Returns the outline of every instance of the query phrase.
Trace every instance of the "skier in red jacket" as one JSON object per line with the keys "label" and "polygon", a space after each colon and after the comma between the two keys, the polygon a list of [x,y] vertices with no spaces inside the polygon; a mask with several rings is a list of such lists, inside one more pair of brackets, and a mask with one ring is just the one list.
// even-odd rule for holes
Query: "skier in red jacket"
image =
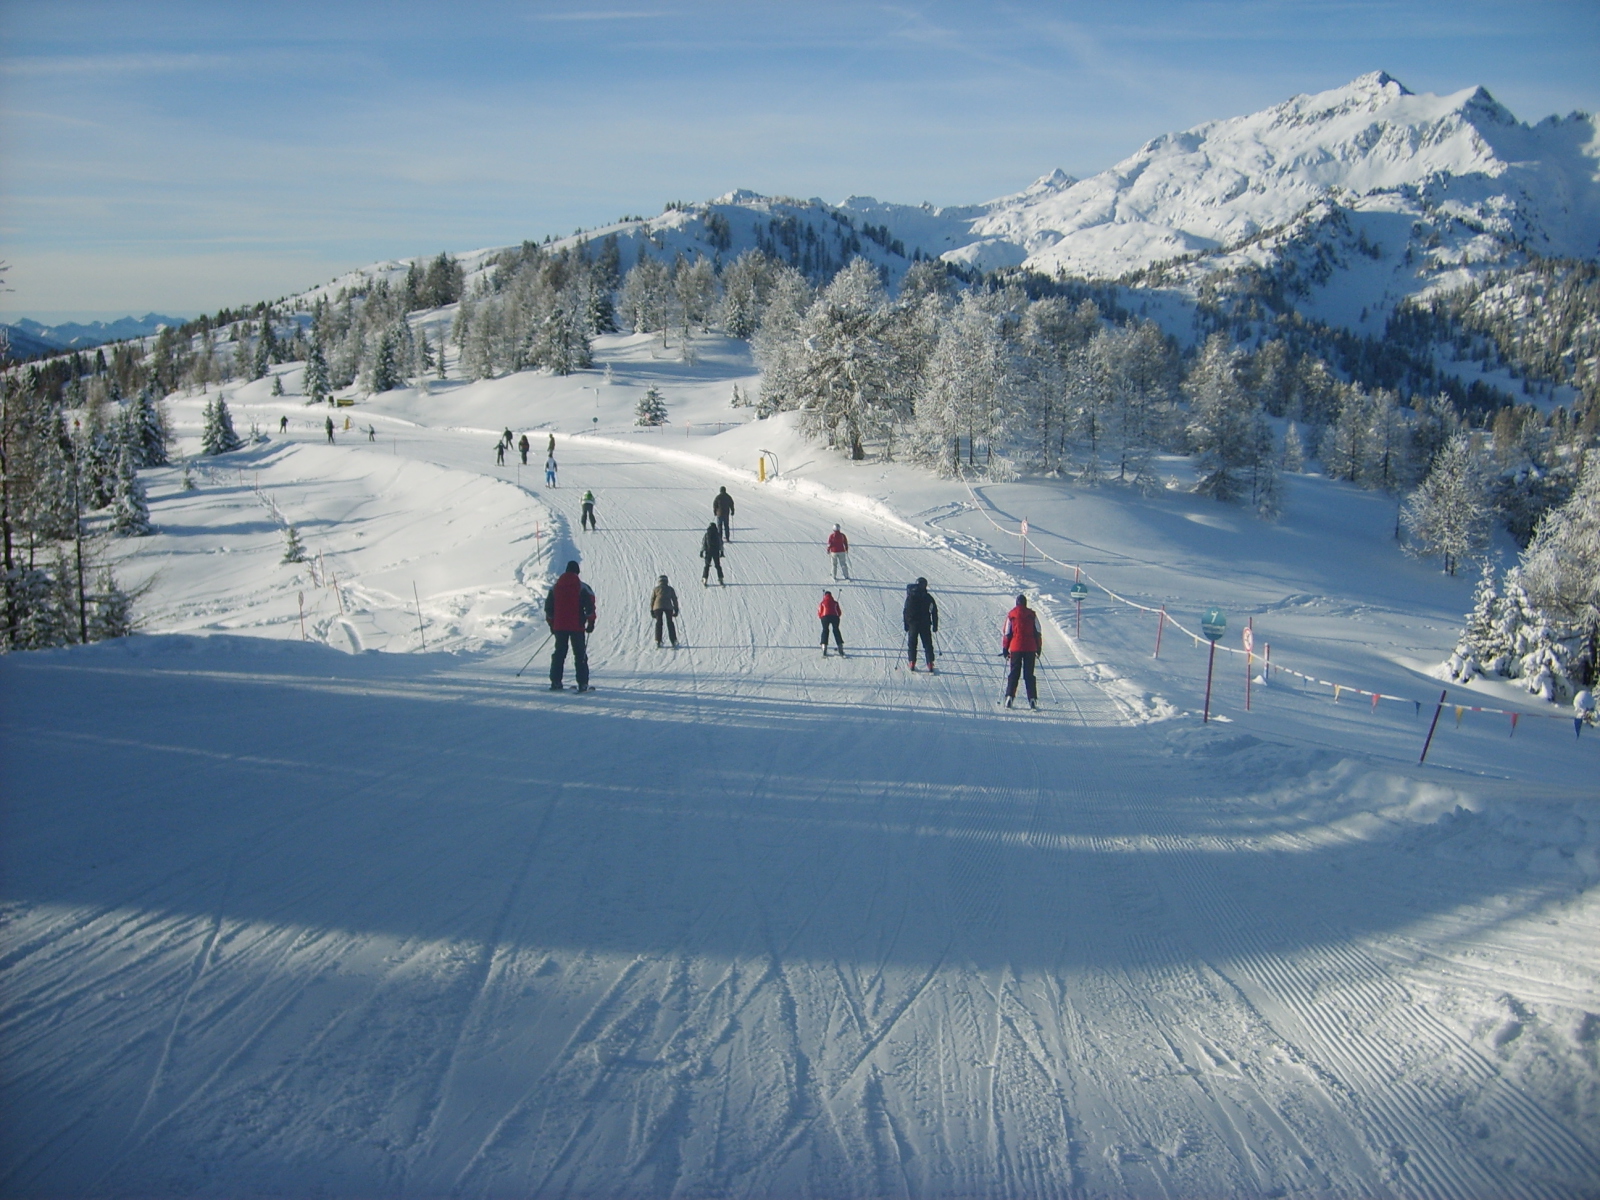
{"label": "skier in red jacket", "polygon": [[842,574],[846,581],[850,581],[849,560],[848,554],[849,548],[848,538],[842,532],[840,527],[837,523],[827,540],[827,551],[831,559],[833,578],[837,581]]}
{"label": "skier in red jacket", "polygon": [[579,563],[569,560],[564,574],[559,577],[546,598],[544,606],[546,621],[555,638],[550,673],[550,690],[563,690],[564,668],[569,646],[573,653],[578,692],[588,691],[589,672],[586,648],[586,635],[594,630],[597,613],[596,597],[593,591],[579,579]]}
{"label": "skier in red jacket", "polygon": [[830,591],[824,591],[818,610],[818,616],[821,621],[821,641],[823,656],[828,657],[828,636],[831,627],[839,655],[844,658],[845,654],[839,623],[842,610],[837,600]]}
{"label": "skier in red jacket", "polygon": [[1019,676],[1025,681],[1027,699],[1030,708],[1037,708],[1037,687],[1035,675],[1035,663],[1042,646],[1042,636],[1037,614],[1029,608],[1025,595],[1017,595],[1015,607],[1007,615],[1003,633],[1002,655],[1009,657],[1010,666],[1005,695],[1005,706],[1011,708],[1016,695]]}

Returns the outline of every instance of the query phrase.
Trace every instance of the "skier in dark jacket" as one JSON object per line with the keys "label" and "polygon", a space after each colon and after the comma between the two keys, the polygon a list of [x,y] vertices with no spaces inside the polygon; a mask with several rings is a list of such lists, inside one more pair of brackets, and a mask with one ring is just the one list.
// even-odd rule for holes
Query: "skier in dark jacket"
{"label": "skier in dark jacket", "polygon": [[679,613],[678,595],[670,585],[666,575],[661,575],[650,599],[650,609],[655,625],[655,641],[658,648],[662,648],[663,622],[673,648],[678,649],[678,634],[674,623]]}
{"label": "skier in dark jacket", "polygon": [[520,455],[522,465],[527,465],[531,444],[525,432],[519,439],[517,445]]}
{"label": "skier in dark jacket", "polygon": [[568,561],[564,575],[560,576],[545,599],[544,608],[547,623],[555,638],[550,671],[550,690],[563,690],[564,669],[569,646],[573,653],[578,692],[588,691],[589,671],[585,638],[595,627],[597,608],[595,593],[579,579],[579,564],[575,561]]}
{"label": "skier in dark jacket", "polygon": [[325,420],[325,430],[328,444],[334,444],[335,425],[330,415]]}
{"label": "skier in dark jacket", "polygon": [[916,670],[917,645],[920,640],[924,649],[927,668],[930,672],[934,670],[934,654],[932,634],[938,631],[939,623],[938,608],[936,602],[927,589],[927,580],[920,577],[908,587],[903,612],[903,627],[908,636],[908,664],[911,670]]}
{"label": "skier in dark jacket", "polygon": [[723,549],[722,540],[716,521],[708,524],[702,539],[700,552],[703,562],[702,581],[704,586],[708,586],[709,574],[714,564],[719,580],[719,584],[725,586],[725,581],[721,564]]}
{"label": "skier in dark jacket", "polygon": [[724,542],[731,541],[731,519],[735,509],[733,498],[729,495],[725,486],[722,486],[713,501],[713,511],[719,530],[721,538]]}
{"label": "skier in dark jacket", "polygon": [[828,656],[828,640],[830,627],[840,656],[845,657],[845,651],[839,624],[842,613],[841,606],[831,591],[824,591],[818,610],[818,615],[821,622],[821,644],[824,658]]}
{"label": "skier in dark jacket", "polygon": [[1025,682],[1026,697],[1030,708],[1037,708],[1037,687],[1035,675],[1035,663],[1042,646],[1042,635],[1036,611],[1029,609],[1025,595],[1017,595],[1015,607],[1009,612],[1003,629],[1002,656],[1009,658],[1010,667],[1005,693],[1005,706],[1011,708],[1016,695],[1020,675]]}
{"label": "skier in dark jacket", "polygon": [[495,449],[497,465],[504,465],[506,443],[503,439],[496,443]]}

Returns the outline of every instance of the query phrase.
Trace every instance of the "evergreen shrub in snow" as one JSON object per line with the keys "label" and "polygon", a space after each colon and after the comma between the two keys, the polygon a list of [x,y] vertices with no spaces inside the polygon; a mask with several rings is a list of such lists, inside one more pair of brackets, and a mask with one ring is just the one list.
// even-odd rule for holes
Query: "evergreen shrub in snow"
{"label": "evergreen shrub in snow", "polygon": [[636,404],[637,426],[658,426],[668,423],[668,416],[664,399],[657,388],[652,385]]}

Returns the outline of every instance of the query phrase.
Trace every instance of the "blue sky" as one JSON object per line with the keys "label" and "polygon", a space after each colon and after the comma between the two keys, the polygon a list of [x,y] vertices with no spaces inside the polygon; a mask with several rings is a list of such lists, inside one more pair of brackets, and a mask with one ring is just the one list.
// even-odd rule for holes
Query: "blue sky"
{"label": "blue sky", "polygon": [[1150,2],[1028,4],[632,3],[425,4],[34,3],[0,0],[0,257],[11,264],[0,310],[12,314],[192,312],[282,295],[373,260],[557,235],[740,187],[835,200],[856,192],[904,202],[969,203],[1017,190],[1057,166],[1080,178],[1107,167],[1156,134],[1243,113],[1384,68],[1415,91],[1449,92],[1482,83],[1524,121],[1600,104],[1600,3]]}

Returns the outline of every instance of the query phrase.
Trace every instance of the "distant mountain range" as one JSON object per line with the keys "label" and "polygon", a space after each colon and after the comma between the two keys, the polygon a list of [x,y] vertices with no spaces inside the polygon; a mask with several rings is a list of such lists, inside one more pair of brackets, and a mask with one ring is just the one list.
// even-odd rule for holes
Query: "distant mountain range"
{"label": "distant mountain range", "polygon": [[22,359],[65,350],[81,350],[114,342],[154,335],[164,325],[177,326],[184,323],[183,319],[152,313],[139,317],[126,317],[110,322],[97,321],[86,323],[67,322],[49,326],[27,318],[2,326],[10,346],[9,358]]}

